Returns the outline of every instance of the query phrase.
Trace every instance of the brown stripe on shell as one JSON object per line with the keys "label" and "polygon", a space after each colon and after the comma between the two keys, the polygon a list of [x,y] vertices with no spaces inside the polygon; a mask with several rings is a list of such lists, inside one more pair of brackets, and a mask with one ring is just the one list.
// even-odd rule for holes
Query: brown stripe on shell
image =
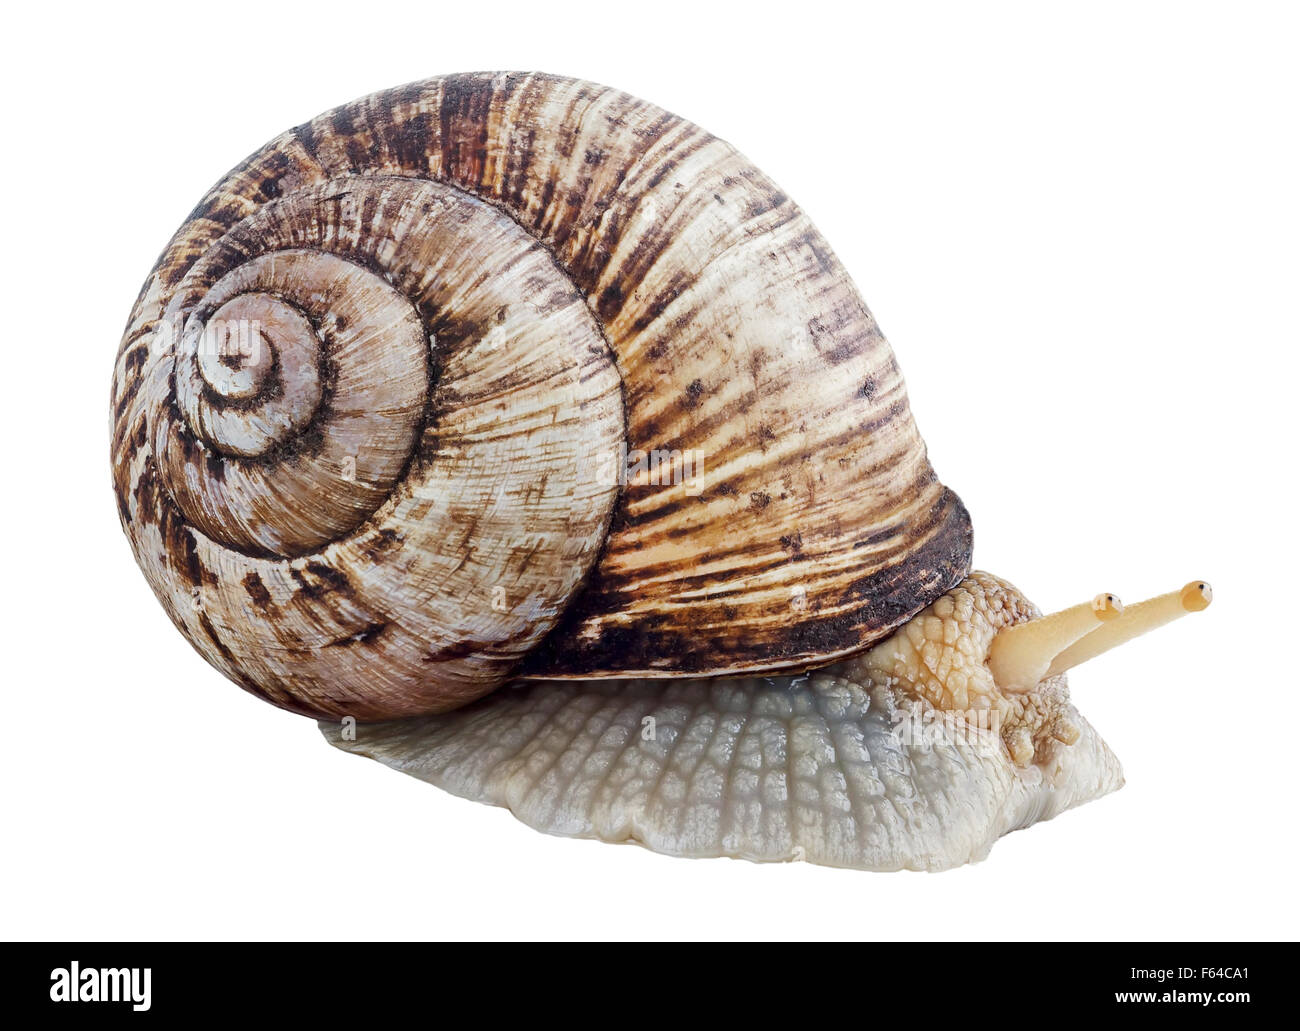
{"label": "brown stripe on shell", "polygon": [[[746,590],[716,596],[712,608],[694,607],[684,614],[631,606],[626,622],[591,621],[580,601],[541,647],[528,656],[520,673],[527,677],[547,679],[585,679],[587,674],[568,671],[586,667],[608,669],[615,676],[664,677],[687,672],[699,676],[730,675],[742,664],[747,672],[791,672],[815,667],[861,650],[857,643],[866,634],[877,640],[914,616],[916,601],[947,582],[950,568],[970,553],[972,543],[968,516],[956,495],[947,491],[936,507],[937,520],[898,552],[896,561],[865,577],[845,569],[833,595],[829,590],[814,602],[792,603],[791,588],[800,585],[800,567],[788,561],[773,564],[770,591]],[[769,656],[757,660],[733,630],[738,624],[759,635],[769,644]],[[688,618],[696,620],[683,635],[681,622]]]}

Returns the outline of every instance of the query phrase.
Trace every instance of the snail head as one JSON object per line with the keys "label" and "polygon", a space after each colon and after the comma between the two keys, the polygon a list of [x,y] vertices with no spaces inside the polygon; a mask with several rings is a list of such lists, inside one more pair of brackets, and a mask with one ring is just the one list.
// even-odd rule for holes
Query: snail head
{"label": "snail head", "polygon": [[1195,580],[1180,589],[1127,607],[1112,593],[1098,594],[1093,600],[1044,616],[1015,588],[990,574],[975,572],[855,661],[862,678],[889,685],[905,698],[917,699],[948,715],[999,732],[1010,757],[1018,768],[1043,761],[1055,742],[1072,745],[1082,732],[1066,690],[1065,672],[1146,632],[1211,604],[1210,584]]}

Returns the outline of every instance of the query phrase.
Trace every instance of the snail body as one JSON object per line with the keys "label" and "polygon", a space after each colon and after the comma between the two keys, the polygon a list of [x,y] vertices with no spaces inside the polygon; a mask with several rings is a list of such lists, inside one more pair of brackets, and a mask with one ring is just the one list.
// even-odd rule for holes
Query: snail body
{"label": "snail body", "polygon": [[[1002,627],[1039,615],[1013,586],[978,572],[936,602],[908,625],[937,638],[935,668],[945,675],[919,675],[898,658],[893,637],[863,654],[795,677],[519,682],[453,713],[355,727],[321,720],[320,731],[337,748],[368,757],[463,797],[508,808],[523,822],[548,833],[643,844],[657,852],[684,857],[730,857],[762,862],[798,861],[871,871],[940,870],[983,859],[1000,836],[1117,789],[1124,781],[1119,761],[1071,704],[1063,675],[1037,686],[1029,696],[1003,695],[989,682],[987,695],[942,698],[941,684],[960,678],[967,645],[977,650]],[[1028,741],[1028,757],[1014,758],[1008,742]]]}
{"label": "snail body", "polygon": [[[141,568],[169,615],[204,658],[232,680],[276,705],[318,718],[331,740],[489,802],[545,797],[525,818],[545,830],[641,840],[666,852],[792,858],[876,868],[945,866],[981,855],[1016,811],[1036,818],[1118,786],[1118,765],[1073,710],[1040,629],[995,637],[1039,615],[1010,585],[970,574],[971,520],[930,466],[893,353],[831,249],[792,200],[732,147],[682,119],[618,91],[546,74],[444,76],[369,96],[296,127],[249,157],[209,192],[167,246],[136,301],[119,351],[112,393],[112,460],[120,517]],[[977,807],[998,817],[957,831],[938,820],[916,835],[871,819],[849,787],[878,764],[884,715],[914,705],[956,713],[969,705],[999,718],[935,770],[996,769]],[[769,835],[781,791],[728,794],[715,777],[666,800],[673,764],[716,765],[730,726],[781,710],[770,730],[791,757],[800,730],[821,721],[820,739],[857,735],[854,778],[839,753],[810,760],[825,799]],[[608,773],[621,763],[659,786],[610,802]],[[530,777],[542,754],[576,775],[563,798]],[[675,837],[662,828],[709,804],[719,817],[707,830]],[[1063,649],[1095,628],[1083,613],[1050,624]],[[1007,800],[1032,767],[1051,799]],[[843,822],[810,817],[848,811],[859,845],[848,845]],[[770,780],[779,760],[763,752],[757,770]],[[643,719],[666,735],[641,739]],[[1005,684],[984,663],[992,652]]]}

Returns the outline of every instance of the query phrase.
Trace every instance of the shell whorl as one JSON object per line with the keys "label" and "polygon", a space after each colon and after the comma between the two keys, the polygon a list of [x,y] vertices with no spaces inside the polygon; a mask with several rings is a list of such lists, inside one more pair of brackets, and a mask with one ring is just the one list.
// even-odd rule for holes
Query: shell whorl
{"label": "shell whorl", "polygon": [[[434,79],[374,95],[332,111],[272,141],[214,186],[166,248],[135,306],[119,354],[113,390],[113,467],[122,520],[146,576],[177,624],[208,660],[245,687],[298,712],[369,719],[445,710],[485,693],[511,673],[575,677],[749,672],[813,666],[866,647],[959,580],[969,567],[969,517],[930,469],[891,351],[833,254],[796,205],[731,147],[687,122],[615,90],[545,75],[483,74]],[[627,452],[703,455],[693,482],[618,481]]]}
{"label": "shell whorl", "polygon": [[421,424],[428,393],[428,345],[421,321],[410,302],[380,275],[327,252],[291,249],[258,255],[235,267],[210,286],[190,313],[169,384],[176,407],[161,403],[149,410],[150,434],[163,485],[192,526],[218,542],[252,553],[289,557],[310,553],[354,530],[380,506],[407,464]]}
{"label": "shell whorl", "polygon": [[[174,614],[201,647],[206,637],[244,681],[286,707],[358,716],[439,709],[482,693],[484,684],[504,676],[551,627],[593,561],[617,493],[611,471],[624,426],[619,381],[599,329],[578,292],[537,242],[494,208],[439,183],[378,176],[338,178],[290,192],[239,222],[185,272],[163,313],[164,324],[183,328],[155,338],[141,389],[147,451],[136,489],[156,477],[163,513],[158,522],[163,555],[182,549],[184,568],[159,563],[152,572],[172,589]],[[494,605],[493,590],[528,599],[525,605]]]}

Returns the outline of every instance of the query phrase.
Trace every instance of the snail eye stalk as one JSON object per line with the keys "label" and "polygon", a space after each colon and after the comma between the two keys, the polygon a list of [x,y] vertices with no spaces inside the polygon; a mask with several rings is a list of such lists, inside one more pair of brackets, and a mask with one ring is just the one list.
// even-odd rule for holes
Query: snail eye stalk
{"label": "snail eye stalk", "polygon": [[1193,581],[1178,590],[1129,606],[1119,618],[1097,629],[1056,656],[1047,672],[1049,676],[1064,672],[1148,632],[1193,612],[1203,611],[1212,602],[1212,589],[1206,581]]}
{"label": "snail eye stalk", "polygon": [[1026,692],[1044,678],[1062,673],[1141,635],[1192,612],[1205,610],[1213,599],[1210,585],[1204,581],[1193,581],[1178,590],[1126,607],[1112,594],[1101,594],[1089,602],[998,632],[990,648],[988,664],[996,682],[1004,691]]}
{"label": "snail eye stalk", "polygon": [[1101,593],[1090,601],[1003,630],[996,635],[989,650],[988,665],[998,686],[1007,691],[1029,691],[1046,675],[1056,657],[1078,641],[1095,632],[1102,623],[1117,619],[1124,611],[1120,598],[1110,593]]}

